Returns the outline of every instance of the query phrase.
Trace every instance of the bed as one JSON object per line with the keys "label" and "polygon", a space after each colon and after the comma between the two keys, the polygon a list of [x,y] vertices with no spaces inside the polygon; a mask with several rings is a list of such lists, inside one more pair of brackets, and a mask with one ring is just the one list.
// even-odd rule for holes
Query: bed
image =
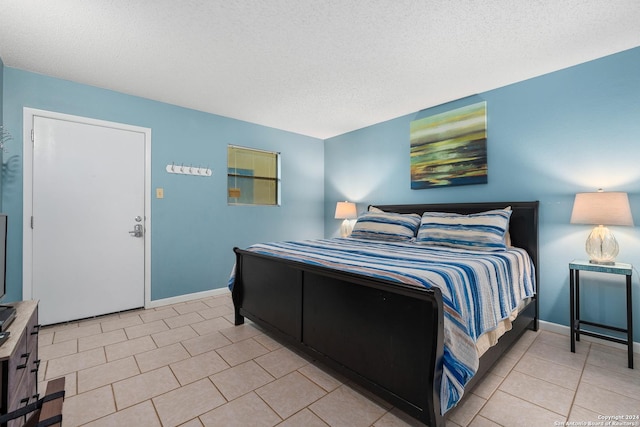
{"label": "bed", "polygon": [[[291,345],[364,387],[415,418],[431,426],[444,426],[446,409],[451,406],[452,398],[444,385],[450,376],[451,350],[444,342],[449,340],[450,306],[449,291],[442,290],[436,286],[419,286],[391,275],[366,273],[353,268],[340,268],[328,263],[311,262],[252,249],[235,249],[236,263],[231,283],[236,325],[242,324],[245,317]],[[420,215],[424,212],[443,212],[467,215],[511,207],[508,229],[512,247],[524,249],[530,259],[535,292],[519,304],[517,317],[497,342],[483,353],[469,378],[462,381],[466,390],[470,389],[510,346],[528,329],[538,330],[538,202],[500,202],[496,203],[388,205],[375,206],[383,212]]]}

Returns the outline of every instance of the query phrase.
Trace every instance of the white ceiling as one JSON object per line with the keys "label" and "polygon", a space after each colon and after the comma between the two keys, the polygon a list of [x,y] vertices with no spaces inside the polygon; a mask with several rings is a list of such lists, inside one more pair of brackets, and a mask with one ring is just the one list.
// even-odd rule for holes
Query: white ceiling
{"label": "white ceiling", "polygon": [[8,66],[325,139],[439,104],[523,80],[640,45],[640,0],[182,0],[0,0],[0,58]]}

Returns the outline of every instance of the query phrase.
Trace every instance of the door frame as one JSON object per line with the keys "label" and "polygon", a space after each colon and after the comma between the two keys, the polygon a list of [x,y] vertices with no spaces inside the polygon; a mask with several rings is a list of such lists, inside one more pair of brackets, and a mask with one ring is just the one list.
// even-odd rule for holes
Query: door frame
{"label": "door frame", "polygon": [[[33,120],[35,116],[105,127],[143,133],[145,137],[144,211],[145,225],[144,242],[144,307],[146,308],[150,305],[151,285],[151,154],[151,129],[142,127],[84,117],[49,111],[24,107],[23,112],[23,257],[23,300],[33,299],[33,230],[31,226],[31,217],[33,213],[33,153],[34,143],[32,139]],[[117,173],[117,165],[114,165],[114,172]]]}

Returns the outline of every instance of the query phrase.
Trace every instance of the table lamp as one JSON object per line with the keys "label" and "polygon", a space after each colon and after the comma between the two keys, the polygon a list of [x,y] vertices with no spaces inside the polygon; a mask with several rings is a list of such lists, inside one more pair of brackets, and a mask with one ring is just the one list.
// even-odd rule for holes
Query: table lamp
{"label": "table lamp", "polygon": [[357,211],[355,203],[344,201],[346,202],[337,202],[335,213],[335,218],[344,220],[342,223],[340,231],[341,237],[345,237],[349,236],[351,232],[353,227],[350,220],[357,218]]}
{"label": "table lamp", "polygon": [[598,192],[582,193],[576,193],[570,223],[575,224],[587,224],[596,225],[590,234],[585,245],[586,251],[590,258],[590,262],[596,264],[613,265],[619,250],[619,246],[613,234],[606,226],[613,225],[634,226],[627,193],[621,192],[605,192],[599,188]]}

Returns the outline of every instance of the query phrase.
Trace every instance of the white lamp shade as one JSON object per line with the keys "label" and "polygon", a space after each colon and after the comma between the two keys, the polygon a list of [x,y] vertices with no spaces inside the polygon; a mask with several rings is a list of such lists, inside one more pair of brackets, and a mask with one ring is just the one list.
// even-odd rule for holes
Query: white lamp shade
{"label": "white lamp shade", "polygon": [[627,193],[621,192],[604,192],[600,191],[591,193],[580,193],[576,194],[570,222],[576,224],[585,224],[596,225],[586,241],[585,249],[590,258],[590,262],[598,264],[614,264],[619,251],[619,246],[613,234],[606,226],[613,225],[634,226]]}
{"label": "white lamp shade", "polygon": [[621,192],[592,192],[590,193],[576,193],[570,222],[574,224],[609,225],[634,226],[627,193]]}
{"label": "white lamp shade", "polygon": [[357,211],[355,203],[344,201],[346,202],[338,202],[336,206],[335,215],[335,219],[353,219],[357,218]]}

